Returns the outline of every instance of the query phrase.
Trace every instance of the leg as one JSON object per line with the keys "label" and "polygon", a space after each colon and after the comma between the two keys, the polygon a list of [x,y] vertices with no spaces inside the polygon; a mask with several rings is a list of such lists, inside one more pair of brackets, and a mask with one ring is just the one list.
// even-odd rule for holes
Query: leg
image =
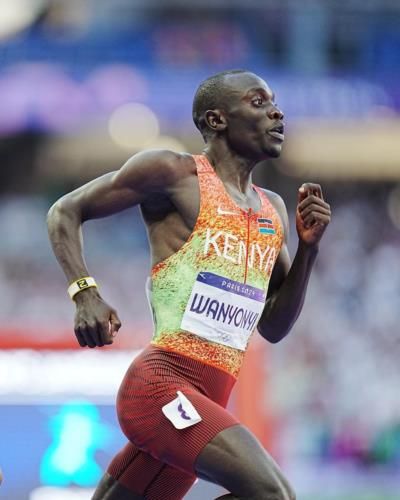
{"label": "leg", "polygon": [[195,468],[197,475],[224,487],[232,494],[221,498],[229,499],[264,500],[295,500],[295,494],[272,457],[266,452],[251,432],[241,425],[237,425],[228,428],[218,434],[201,452],[197,458]]}
{"label": "leg", "polygon": [[144,500],[144,497],[137,495],[121,484],[108,473],[106,473],[101,480],[96,490],[92,500],[111,500],[115,499],[122,500]]}
{"label": "leg", "polygon": [[228,495],[224,495],[220,497],[214,500],[240,500],[239,498],[234,496],[230,494],[226,494]]}
{"label": "leg", "polygon": [[129,442],[114,458],[96,490],[92,500],[179,500],[184,496],[196,480],[195,476],[176,469],[156,459],[147,453],[139,449]]}

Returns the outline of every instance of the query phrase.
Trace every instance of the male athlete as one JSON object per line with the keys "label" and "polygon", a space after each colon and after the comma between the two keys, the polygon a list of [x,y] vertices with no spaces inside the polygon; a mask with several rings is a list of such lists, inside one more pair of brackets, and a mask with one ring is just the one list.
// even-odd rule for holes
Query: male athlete
{"label": "male athlete", "polygon": [[117,409],[120,424],[129,441],[113,460],[94,495],[94,500],[177,500],[182,498],[198,476],[226,488],[230,493],[219,498],[255,500],[294,500],[294,492],[277,465],[247,428],[225,409],[232,388],[238,375],[252,332],[256,329],[268,342],[277,343],[287,335],[301,311],[307,285],[320,240],[330,219],[330,207],[323,199],[320,185],[304,183],[299,189],[296,222],[299,241],[297,253],[291,266],[287,248],[288,219],[284,203],[278,195],[252,184],[252,168],[262,160],[279,157],[284,137],[283,114],[275,103],[274,95],[264,80],[249,71],[235,70],[217,74],[200,84],[194,99],[193,118],[205,141],[204,154],[194,156],[159,150],[143,152],[134,156],[118,171],[108,173],[61,198],[49,211],[49,232],[54,251],[70,283],[69,292],[76,304],[75,333],[81,347],[101,347],[111,343],[121,324],[115,310],[104,301],[86,267],[82,254],[81,225],[86,220],[110,215],[140,203],[151,246],[152,266],[147,289],[154,319],[154,334],[151,342],[134,361],[125,376],[118,394]]}

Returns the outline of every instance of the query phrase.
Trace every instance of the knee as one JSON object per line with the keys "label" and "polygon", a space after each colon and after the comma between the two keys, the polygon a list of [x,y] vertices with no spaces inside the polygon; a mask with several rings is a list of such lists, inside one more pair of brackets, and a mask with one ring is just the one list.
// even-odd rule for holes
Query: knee
{"label": "knee", "polygon": [[293,488],[292,488],[289,484],[287,488],[288,490],[288,499],[291,500],[296,500],[296,494]]}
{"label": "knee", "polygon": [[270,482],[268,484],[262,483],[257,485],[251,496],[255,500],[296,500],[296,495],[293,489],[288,485],[283,485],[280,481],[276,480],[272,485]]}
{"label": "knee", "polygon": [[294,491],[290,486],[286,484],[287,485],[280,485],[275,487],[269,492],[265,498],[269,500],[296,500],[296,495]]}
{"label": "knee", "polygon": [[285,494],[285,499],[290,500],[296,500],[296,494],[294,490],[287,480],[285,479],[287,478],[283,478],[281,479],[283,490],[284,488]]}

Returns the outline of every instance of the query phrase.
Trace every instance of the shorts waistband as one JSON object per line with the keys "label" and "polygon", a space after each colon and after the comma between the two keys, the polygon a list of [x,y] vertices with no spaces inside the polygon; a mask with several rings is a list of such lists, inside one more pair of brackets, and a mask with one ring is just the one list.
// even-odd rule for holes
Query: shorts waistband
{"label": "shorts waistband", "polygon": [[163,367],[172,371],[177,375],[193,385],[211,399],[225,406],[227,402],[232,389],[236,381],[235,377],[229,373],[211,365],[169,349],[149,344],[143,351],[140,356],[146,363],[150,362],[159,367]]}

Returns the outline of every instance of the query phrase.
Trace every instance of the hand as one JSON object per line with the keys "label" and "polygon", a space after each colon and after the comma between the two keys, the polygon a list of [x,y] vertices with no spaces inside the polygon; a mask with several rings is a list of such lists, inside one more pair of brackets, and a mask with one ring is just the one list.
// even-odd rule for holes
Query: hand
{"label": "hand", "polygon": [[111,345],[115,336],[121,325],[121,323],[115,310],[105,302],[94,288],[89,288],[78,293],[74,298],[76,305],[76,309],[74,331],[80,346],[83,347],[87,346],[91,348],[98,346]]}
{"label": "hand", "polygon": [[296,226],[299,238],[302,242],[309,246],[317,246],[331,218],[331,213],[329,204],[325,202],[323,198],[321,186],[317,184],[309,183],[305,183],[299,188],[298,195],[298,203],[296,213]]}

